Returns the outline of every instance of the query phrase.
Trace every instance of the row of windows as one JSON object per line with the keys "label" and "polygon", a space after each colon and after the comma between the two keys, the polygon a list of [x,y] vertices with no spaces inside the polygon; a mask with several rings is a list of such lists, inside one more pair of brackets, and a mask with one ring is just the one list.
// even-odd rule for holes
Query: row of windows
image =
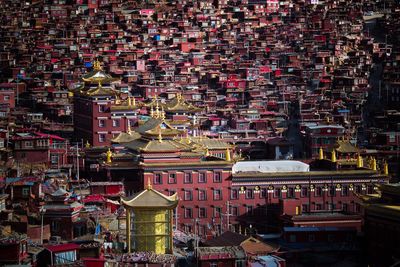
{"label": "row of windows", "polygon": [[[327,196],[336,196],[337,194],[343,196],[349,196],[351,190],[354,190],[355,193],[361,193],[362,190],[367,190],[368,195],[369,194],[373,193],[373,185],[368,185],[365,189],[360,185],[356,185],[352,188],[347,185],[342,185],[339,190],[336,186],[329,186],[326,188]],[[247,189],[241,192],[240,189],[231,189],[230,194],[230,199],[234,200],[235,199],[239,199],[239,195],[244,194],[246,199],[251,199],[255,198],[255,193],[259,193],[259,199],[260,198],[267,198],[267,189],[263,188],[258,191],[251,189]],[[307,187],[302,187],[299,189],[301,197],[309,197],[311,192],[315,197],[320,197],[324,195],[324,187],[316,187],[311,190]],[[293,186],[286,189],[286,198],[294,198],[296,190]],[[274,188],[272,196],[275,198],[280,198],[284,196],[281,188]]]}
{"label": "row of windows", "polygon": [[[183,181],[185,184],[189,184],[193,183],[193,176],[191,172],[185,172]],[[163,184],[163,177],[162,173],[156,173],[154,174],[153,183],[156,184]],[[198,183],[207,183],[207,177],[206,172],[199,172],[198,175],[198,180],[197,178]],[[214,172],[213,175],[213,182],[216,183],[221,183],[222,181],[222,173],[220,172]],[[176,173],[169,173],[168,176],[168,184],[176,184],[177,182],[177,178]]]}
{"label": "row of windows", "polygon": [[[222,194],[222,190],[220,189],[214,189],[213,192],[213,200],[221,200],[223,199]],[[188,201],[194,200],[193,199],[193,191],[191,190],[184,190],[184,193],[183,200]],[[197,197],[199,201],[203,201],[207,200],[207,191],[205,190],[198,190],[198,192]]]}
{"label": "row of windows", "polygon": [[[235,200],[239,199],[239,194],[244,194],[246,199],[254,199],[257,191],[252,189],[248,189],[244,191],[239,191],[239,189],[230,189],[230,199]],[[349,186],[342,186],[339,192],[335,186],[329,186],[326,194],[328,197],[335,196],[339,194],[342,196],[349,196],[350,191]],[[313,192],[309,190],[306,186],[300,189],[300,193],[301,197],[308,197],[310,193],[314,193],[314,197],[319,197],[323,196],[324,191],[322,187],[316,187]],[[202,201],[206,201],[208,198],[207,194],[207,190],[203,189],[197,189],[197,200]],[[222,189],[212,189],[212,200],[223,200]],[[194,196],[192,189],[184,189],[183,200],[188,201],[192,201]],[[281,188],[274,188],[272,196],[275,198],[280,198],[284,197],[283,193]],[[286,198],[295,198],[295,188],[289,187],[286,192]],[[267,198],[267,189],[263,189],[259,190],[259,198]],[[361,185],[357,185],[353,188],[356,193],[360,193],[362,189]],[[369,185],[366,189],[369,194],[373,192],[373,187]],[[170,189],[169,192],[171,195],[176,192]],[[174,181],[169,183],[176,183],[176,177]]]}
{"label": "row of windows", "polygon": [[[194,214],[194,209],[191,207],[184,207],[183,214],[184,212],[184,218],[194,218],[195,215],[197,219],[198,218],[208,218],[208,216],[212,215],[212,218],[219,218],[222,216],[228,215],[222,209],[221,207],[213,207],[211,214],[206,207],[201,207],[197,208],[197,214],[198,215]],[[229,216],[239,216],[241,212],[245,212],[246,215],[251,216],[257,215],[258,216],[262,216],[267,215],[267,208],[258,208],[261,206],[257,206],[257,210],[253,205],[246,205],[244,210],[240,210],[239,206],[235,206],[231,205],[229,208]],[[339,209],[346,212],[350,210],[349,203],[334,203],[326,202],[325,204],[321,203],[313,203],[313,211],[326,210],[337,210]],[[307,204],[302,204],[302,212],[309,212],[311,207]],[[360,212],[361,207],[358,203],[354,203],[354,208],[353,212]]]}

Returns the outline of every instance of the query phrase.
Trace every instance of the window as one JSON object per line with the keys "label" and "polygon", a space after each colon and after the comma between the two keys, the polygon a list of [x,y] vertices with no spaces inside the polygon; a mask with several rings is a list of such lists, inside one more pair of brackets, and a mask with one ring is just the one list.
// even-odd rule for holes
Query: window
{"label": "window", "polygon": [[295,243],[296,241],[296,235],[292,234],[291,236],[290,234],[290,241],[291,243]]}
{"label": "window", "polygon": [[343,212],[347,212],[348,210],[348,204],[347,203],[343,203],[342,206],[342,210]]}
{"label": "window", "polygon": [[169,173],[169,177],[168,182],[170,184],[176,184],[176,173]]}
{"label": "window", "polygon": [[355,192],[357,193],[361,193],[361,186],[359,185],[355,185]]}
{"label": "window", "polygon": [[294,191],[295,191],[293,187],[289,187],[287,193],[287,197],[289,198],[293,198],[295,195]]}
{"label": "window", "polygon": [[209,266],[212,267],[218,267],[218,262],[211,262]]}
{"label": "window", "polygon": [[266,198],[267,196],[267,190],[268,189],[265,188],[261,189],[260,194],[260,198]]}
{"label": "window", "polygon": [[99,134],[99,141],[100,143],[105,142],[106,138],[106,134]]}
{"label": "window", "polygon": [[184,183],[188,184],[191,183],[192,183],[192,173],[188,172],[185,172],[184,175]]}
{"label": "window", "polygon": [[315,197],[319,197],[322,196],[322,187],[316,187],[315,190]]}
{"label": "window", "polygon": [[214,183],[221,183],[222,181],[222,173],[220,172],[214,172]]}
{"label": "window", "polygon": [[309,211],[309,207],[308,204],[302,204],[302,212],[308,212]]}
{"label": "window", "polygon": [[301,190],[301,197],[307,197],[308,195],[308,188],[306,187],[302,187]]}
{"label": "window", "polygon": [[59,155],[57,154],[51,154],[51,164],[58,164],[59,160]]}
{"label": "window", "polygon": [[230,215],[233,216],[238,216],[239,212],[238,207],[236,206],[230,206]]}
{"label": "window", "polygon": [[155,173],[154,176],[153,183],[156,184],[162,184],[162,173]]}
{"label": "window", "polygon": [[254,198],[254,194],[252,189],[247,189],[246,192],[246,199],[253,199]]}
{"label": "window", "polygon": [[246,213],[249,215],[253,215],[253,206],[248,205],[247,207],[246,205]]}
{"label": "window", "polygon": [[112,120],[113,126],[114,127],[120,127],[120,119],[114,119]]}
{"label": "window", "polygon": [[192,218],[192,214],[193,216],[192,212],[192,208],[184,208],[184,217],[187,218]]}
{"label": "window", "polygon": [[33,146],[33,142],[31,141],[25,141],[25,147],[28,148],[32,148]]}
{"label": "window", "polygon": [[207,200],[207,197],[206,190],[199,190],[198,193],[198,200],[205,201],[203,200]]}
{"label": "window", "polygon": [[191,190],[185,190],[184,193],[184,200],[189,201],[193,200],[192,199],[192,195],[193,195]]}
{"label": "window", "polygon": [[57,253],[54,254],[55,261],[55,265],[62,264],[71,264],[71,262],[75,262],[77,259],[76,251],[74,249],[73,251],[69,251]]}
{"label": "window", "polygon": [[342,196],[348,196],[348,186],[346,185],[345,184],[342,188]]}
{"label": "window", "polygon": [[238,199],[238,189],[231,189],[231,191],[230,198],[234,200],[234,199]]}
{"label": "window", "polygon": [[9,101],[10,100],[10,96],[8,95],[4,95],[4,99],[5,101]]}
{"label": "window", "polygon": [[102,128],[106,127],[106,121],[102,119],[100,119],[99,122],[99,127]]}
{"label": "window", "polygon": [[106,105],[99,105],[99,112],[103,113],[104,112],[106,111]]}
{"label": "window", "polygon": [[329,187],[328,196],[335,196],[336,194],[336,190],[335,186],[331,186]]}
{"label": "window", "polygon": [[313,234],[311,234],[307,237],[309,237],[309,242],[315,242],[315,235]]}
{"label": "window", "polygon": [[222,212],[222,208],[220,207],[215,207],[214,210],[214,217],[221,217]]}
{"label": "window", "polygon": [[222,190],[220,189],[214,189],[213,194],[213,199],[216,200],[222,200]]}
{"label": "window", "polygon": [[52,221],[51,224],[51,230],[55,232],[58,232],[60,227],[60,222],[58,221]]}
{"label": "window", "polygon": [[207,181],[206,177],[206,173],[204,172],[199,172],[198,181],[198,183],[206,183]]}
{"label": "window", "polygon": [[322,210],[322,204],[318,203],[315,205],[315,209],[318,210]]}
{"label": "window", "polygon": [[203,207],[200,207],[199,210],[199,215],[198,213],[199,218],[206,218],[207,216],[207,209]]}
{"label": "window", "polygon": [[24,196],[28,196],[30,192],[30,188],[24,187],[22,190],[22,195]]}
{"label": "window", "polygon": [[281,189],[279,188],[275,188],[274,193],[274,198],[280,198],[281,196]]}

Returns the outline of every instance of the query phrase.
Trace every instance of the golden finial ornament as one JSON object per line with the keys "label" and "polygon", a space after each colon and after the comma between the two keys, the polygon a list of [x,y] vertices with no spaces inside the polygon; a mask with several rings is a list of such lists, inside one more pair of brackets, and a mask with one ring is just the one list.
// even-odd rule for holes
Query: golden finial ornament
{"label": "golden finial ornament", "polygon": [[156,119],[160,118],[160,115],[159,104],[157,100],[155,114],[155,118],[158,118]]}
{"label": "golden finial ornament", "polygon": [[131,100],[131,99],[128,95],[128,100],[127,98],[128,102],[128,106],[131,106],[132,105]]}
{"label": "golden finial ornament", "polygon": [[205,156],[207,157],[210,156],[209,150],[210,149],[206,148]]}
{"label": "golden finial ornament", "polygon": [[363,168],[363,160],[360,154],[358,154],[357,159],[357,168]]}
{"label": "golden finial ornament", "polygon": [[225,157],[226,161],[231,161],[231,157],[229,148],[226,148]]}
{"label": "golden finial ornament", "polygon": [[159,142],[162,143],[162,137],[161,128],[159,128],[158,139]]}
{"label": "golden finial ornament", "polygon": [[148,179],[147,186],[147,190],[151,190],[152,188],[151,180],[149,176]]}
{"label": "golden finial ornament", "polygon": [[136,106],[136,102],[135,97],[132,97],[133,102],[133,106]]}
{"label": "golden finial ornament", "polygon": [[150,115],[153,119],[154,117],[154,111],[153,106],[151,106]]}
{"label": "golden finial ornament", "polygon": [[165,118],[165,112],[163,107],[161,107],[161,118],[164,122]]}
{"label": "golden finial ornament", "polygon": [[128,125],[128,126],[127,132],[130,136],[132,133],[131,127],[129,122]]}
{"label": "golden finial ornament", "polygon": [[371,166],[372,164],[371,169],[374,171],[378,170],[377,169],[377,165],[376,160],[373,156],[372,161],[372,162]]}
{"label": "golden finial ornament", "polygon": [[85,145],[86,148],[90,148],[90,144],[88,140],[87,141]]}
{"label": "golden finial ornament", "polygon": [[324,159],[324,155],[322,147],[320,147],[319,150],[319,160],[323,160]]}
{"label": "golden finial ornament", "polygon": [[106,153],[106,163],[111,163],[112,161],[111,156],[112,158],[112,153],[110,149],[110,147]]}
{"label": "golden finial ornament", "polygon": [[384,175],[388,175],[389,173],[388,164],[385,160],[383,167],[383,171]]}
{"label": "golden finial ornament", "polygon": [[102,70],[101,63],[99,60],[95,60],[93,64],[93,69],[97,71],[101,71]]}
{"label": "golden finial ornament", "polygon": [[337,151],[333,150],[331,156],[331,160],[332,162],[336,162],[337,161],[336,156],[336,152]]}

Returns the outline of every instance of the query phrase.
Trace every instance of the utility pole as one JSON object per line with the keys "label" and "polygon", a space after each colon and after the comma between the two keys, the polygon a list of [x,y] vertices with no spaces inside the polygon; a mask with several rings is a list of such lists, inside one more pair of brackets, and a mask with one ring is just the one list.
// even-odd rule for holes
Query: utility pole
{"label": "utility pole", "polygon": [[228,200],[227,203],[227,228],[228,232],[230,229],[230,224],[229,226],[230,221],[229,223],[230,215],[230,204]]}

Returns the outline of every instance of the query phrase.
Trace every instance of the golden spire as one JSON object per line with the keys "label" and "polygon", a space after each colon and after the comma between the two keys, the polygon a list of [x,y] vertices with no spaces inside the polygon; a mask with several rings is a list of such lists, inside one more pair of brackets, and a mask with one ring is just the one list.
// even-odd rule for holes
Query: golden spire
{"label": "golden spire", "polygon": [[131,106],[132,104],[131,99],[128,95],[128,100],[127,98],[128,102],[128,106]]}
{"label": "golden spire", "polygon": [[384,174],[387,175],[389,174],[388,165],[388,164],[385,160],[383,167]]}
{"label": "golden spire", "polygon": [[154,118],[154,112],[153,105],[152,107],[151,105],[150,116]]}
{"label": "golden spire", "polygon": [[160,115],[162,120],[164,121],[165,119],[165,112],[163,107],[161,107],[161,115]]}
{"label": "golden spire", "polygon": [[135,96],[134,98],[132,95],[133,102],[133,106],[136,106]]}
{"label": "golden spire", "polygon": [[149,176],[148,179],[147,188],[145,189],[150,190],[152,189],[152,187],[151,180]]}
{"label": "golden spire", "polygon": [[373,156],[371,163],[371,169],[374,171],[378,170],[377,169],[377,165],[376,160]]}
{"label": "golden spire", "polygon": [[101,89],[102,88],[102,84],[101,81],[98,81],[98,88]]}
{"label": "golden spire", "polygon": [[93,64],[93,69],[97,71],[101,71],[102,70],[101,63],[100,61],[96,60],[95,60]]}
{"label": "golden spire", "polygon": [[360,154],[358,154],[357,161],[357,168],[363,168],[363,160]]}
{"label": "golden spire", "polygon": [[162,137],[161,128],[159,128],[158,140],[161,144],[162,142]]}
{"label": "golden spire", "polygon": [[231,161],[231,157],[229,148],[226,148],[225,157],[226,161]]}
{"label": "golden spire", "polygon": [[160,115],[159,104],[157,100],[156,105],[155,118],[158,118],[156,119],[160,118]]}
{"label": "golden spire", "polygon": [[86,148],[90,148],[90,144],[88,140],[87,141],[85,145]]}
{"label": "golden spire", "polygon": [[324,155],[322,147],[320,147],[319,150],[319,160],[323,160],[324,159]]}
{"label": "golden spire", "polygon": [[331,156],[331,160],[332,162],[336,162],[337,161],[336,158],[336,152],[337,151],[333,150]]}
{"label": "golden spire", "polygon": [[128,125],[127,133],[131,135],[132,133],[131,127],[129,122]]}
{"label": "golden spire", "polygon": [[115,104],[119,105],[120,104],[120,100],[118,95],[115,95]]}
{"label": "golden spire", "polygon": [[110,147],[106,153],[106,163],[111,163],[112,161],[111,156],[112,158],[112,153],[110,149]]}
{"label": "golden spire", "polygon": [[205,156],[207,157],[210,156],[209,150],[210,149],[206,148]]}

